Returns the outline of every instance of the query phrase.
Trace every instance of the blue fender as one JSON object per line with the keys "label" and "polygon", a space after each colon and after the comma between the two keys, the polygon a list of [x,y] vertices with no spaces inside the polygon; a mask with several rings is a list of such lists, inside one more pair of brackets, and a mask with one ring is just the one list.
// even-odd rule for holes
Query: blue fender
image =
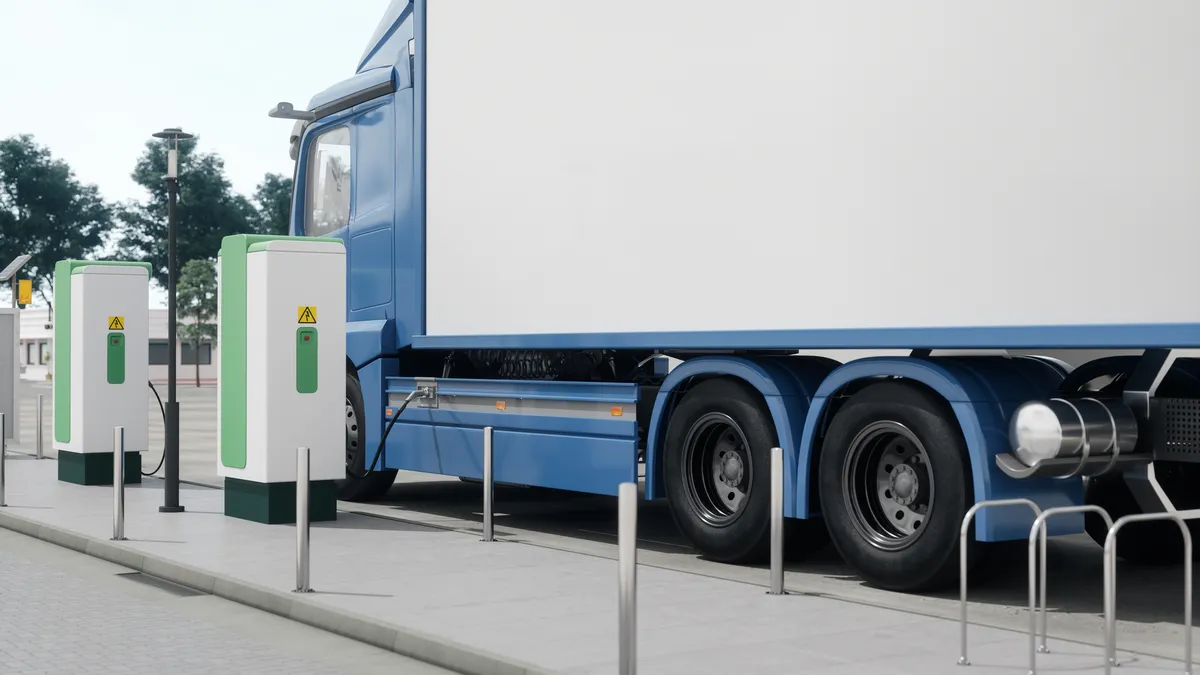
{"label": "blue fender", "polygon": [[[794,493],[798,466],[797,441],[801,436],[803,425],[813,395],[824,378],[839,365],[836,361],[817,357],[772,357],[752,358],[714,356],[689,359],[672,371],[661,386],[653,406],[647,441],[645,499],[655,499],[665,497],[660,450],[665,441],[667,422],[680,396],[679,386],[695,377],[728,376],[743,380],[762,394],[775,424],[779,444],[785,451],[785,495]],[[785,516],[793,516],[794,507],[792,501],[785,501]]]}
{"label": "blue fender", "polygon": [[[359,370],[358,374],[364,399],[364,413],[365,443],[368,448],[376,448],[382,435],[384,419],[381,413],[385,406],[385,389],[386,377],[396,375],[397,365],[394,359],[378,358]],[[395,351],[394,342],[395,329],[389,329],[390,320],[347,322],[346,347],[348,360],[357,367],[378,356]]]}
{"label": "blue fender", "polygon": [[[803,488],[791,495],[793,512],[799,517],[809,517],[807,488],[810,484],[817,433],[821,428],[829,400],[854,382],[868,378],[897,377],[922,383],[948,402],[963,432],[971,466],[975,501],[1024,497],[1030,499],[1043,509],[1082,503],[1082,480],[1029,479],[1019,480],[1008,477],[995,466],[995,455],[1010,451],[1007,431],[1009,419],[1016,407],[1026,401],[1047,396],[1063,379],[1063,370],[1053,363],[1035,358],[991,356],[953,356],[949,357],[876,357],[855,361],[836,369],[818,388],[809,407],[799,450],[801,461],[795,483]],[[1017,507],[981,509],[976,516],[976,538],[981,541],[997,541],[1027,538],[1034,519],[1033,511]],[[1048,521],[1048,533],[1055,535],[1082,532],[1083,516],[1065,515]]]}

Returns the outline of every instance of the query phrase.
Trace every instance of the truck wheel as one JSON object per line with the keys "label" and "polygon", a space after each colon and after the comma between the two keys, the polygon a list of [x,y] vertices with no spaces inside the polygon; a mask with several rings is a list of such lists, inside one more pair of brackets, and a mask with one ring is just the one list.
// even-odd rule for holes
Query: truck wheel
{"label": "truck wheel", "polygon": [[[889,590],[912,592],[938,589],[953,582],[958,576],[958,545],[961,522],[972,500],[971,474],[965,442],[957,422],[942,401],[919,387],[899,382],[885,382],[869,386],[853,396],[834,417],[824,442],[818,470],[820,502],[834,545],[844,559],[870,583]],[[973,560],[978,554],[973,544],[969,551]]]}
{"label": "truck wheel", "polygon": [[[671,417],[667,428],[664,464],[665,487],[674,522],[687,539],[708,558],[721,562],[740,564],[765,560],[769,553],[770,449],[778,444],[773,421],[758,391],[738,380],[716,379],[701,383],[687,393]],[[791,553],[805,553],[820,549],[829,541],[821,520],[786,520],[785,540]]]}
{"label": "truck wheel", "polygon": [[[361,423],[365,420],[364,411],[364,401],[360,383],[353,373],[348,372],[346,384],[346,464],[361,476],[365,467],[374,457],[375,448],[366,448],[365,433]],[[338,499],[357,502],[378,500],[386,494],[394,482],[397,470],[375,470],[362,479],[347,474],[345,480],[337,481]]]}

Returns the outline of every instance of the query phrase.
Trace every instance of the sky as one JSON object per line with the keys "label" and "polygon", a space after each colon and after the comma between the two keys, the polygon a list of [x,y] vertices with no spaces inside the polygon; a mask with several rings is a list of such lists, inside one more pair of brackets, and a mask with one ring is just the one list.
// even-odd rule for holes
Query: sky
{"label": "sky", "polygon": [[312,95],[353,74],[356,65],[388,4],[386,0],[71,0],[0,0],[0,138],[27,132],[70,165],[81,182],[95,184],[107,200],[118,201],[145,196],[129,176],[151,133],[176,125],[198,136],[200,150],[219,152],[235,190],[249,196],[267,172],[292,174],[287,140],[293,122],[268,118],[267,111],[281,100],[305,107]]}

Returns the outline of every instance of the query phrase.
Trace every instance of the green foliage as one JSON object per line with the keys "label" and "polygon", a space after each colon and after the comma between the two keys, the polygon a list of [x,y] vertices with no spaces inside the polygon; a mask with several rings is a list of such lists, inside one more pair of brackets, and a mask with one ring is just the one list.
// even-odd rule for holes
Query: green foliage
{"label": "green foliage", "polygon": [[31,258],[20,274],[32,280],[35,289],[49,305],[47,294],[53,292],[53,269],[57,260],[86,258],[95,254],[103,245],[105,236],[113,227],[113,208],[101,198],[95,186],[81,184],[64,161],[53,158],[49,150],[39,145],[27,134],[0,140],[0,267],[20,254],[31,254]]}
{"label": "green foliage", "polygon": [[256,189],[254,201],[257,211],[257,233],[263,234],[288,235],[293,185],[293,179],[279,174],[268,173]]}
{"label": "green foliage", "polygon": [[216,341],[217,283],[215,264],[212,259],[193,259],[184,264],[177,285],[177,312],[179,317],[191,323],[181,323],[177,329],[184,340],[195,342],[202,340]]}
{"label": "green foliage", "polygon": [[207,342],[215,346],[217,338],[217,282],[215,262],[209,259],[194,259],[184,263],[177,285],[177,310],[180,321],[178,325],[179,338],[194,345],[195,363],[195,386],[200,387],[200,355],[202,343]]}
{"label": "green foliage", "polygon": [[[196,152],[197,137],[179,143],[178,173],[180,185],[176,211],[177,261],[181,266],[192,260],[201,260],[215,257],[224,236],[254,231],[252,225],[258,215],[248,199],[235,193],[225,173],[223,160],[217,154]],[[150,193],[146,202],[126,204],[119,214],[120,226],[119,255],[125,259],[152,263],[154,278],[165,288],[167,284],[168,234],[168,193],[165,178],[167,167],[167,151],[163,141],[150,140],[136,165],[131,178]]]}

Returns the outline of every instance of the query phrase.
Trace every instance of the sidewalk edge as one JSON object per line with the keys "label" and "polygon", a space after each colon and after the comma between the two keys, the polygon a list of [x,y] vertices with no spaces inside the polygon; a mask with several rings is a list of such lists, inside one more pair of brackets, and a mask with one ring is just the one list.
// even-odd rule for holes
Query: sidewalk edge
{"label": "sidewalk edge", "polygon": [[467,675],[556,675],[553,671],[462,644],[451,640],[304,600],[301,597],[134,550],[118,543],[87,536],[0,510],[0,527],[203,592],[446,669]]}

